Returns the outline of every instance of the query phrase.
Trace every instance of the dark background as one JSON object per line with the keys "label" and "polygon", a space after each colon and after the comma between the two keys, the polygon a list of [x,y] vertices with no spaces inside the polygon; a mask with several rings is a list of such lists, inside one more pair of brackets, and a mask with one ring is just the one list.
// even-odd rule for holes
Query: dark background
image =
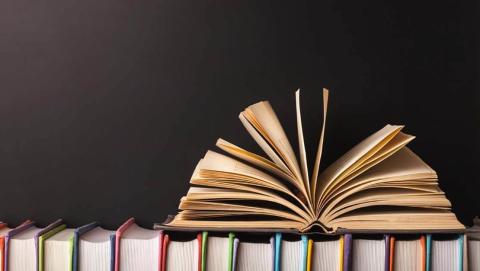
{"label": "dark background", "polygon": [[[303,111],[310,153],[315,151],[320,121],[321,87],[331,88],[326,144],[326,161],[332,161],[359,141],[389,123],[406,125],[405,131],[417,136],[411,147],[439,173],[441,183],[462,222],[469,224],[473,216],[480,214],[479,188],[480,114],[479,80],[478,1],[414,1],[323,1],[316,5],[301,2],[269,3],[262,1],[201,1],[63,0],[43,1],[3,0],[0,5],[0,218],[14,225],[29,217],[43,225],[61,216],[73,227],[95,220],[102,221],[107,227],[114,228],[133,215],[144,226],[163,221],[167,214],[174,214],[181,196],[187,192],[190,175],[196,163],[220,136],[251,150],[258,150],[238,120],[238,113],[250,104],[263,99],[270,100],[290,134],[294,134],[294,90],[303,89]],[[291,140],[296,149],[296,139],[294,135]]]}

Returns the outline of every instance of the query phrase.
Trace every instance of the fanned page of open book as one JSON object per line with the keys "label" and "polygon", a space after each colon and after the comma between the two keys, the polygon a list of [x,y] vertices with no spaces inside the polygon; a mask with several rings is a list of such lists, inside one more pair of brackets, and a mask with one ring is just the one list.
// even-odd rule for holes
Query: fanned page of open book
{"label": "fanned page of open book", "polygon": [[[312,192],[312,200],[316,201],[317,197],[317,189],[318,177],[323,151],[324,142],[327,116],[328,102],[328,93],[329,93],[327,89],[323,89],[323,118],[321,130],[317,152],[313,170],[311,182]],[[300,112],[300,94],[297,90],[297,111]]]}
{"label": "fanned page of open book", "polygon": [[281,125],[269,102],[260,102],[248,107],[243,114],[264,138],[266,139],[281,158],[288,168],[298,180],[302,180],[303,178],[300,172],[298,161],[289,141]]}
{"label": "fanned page of open book", "polygon": [[451,204],[439,187],[436,172],[405,146],[415,138],[402,132],[403,125],[387,125],[358,144],[321,172],[321,159],[324,152],[328,99],[328,90],[323,90],[323,119],[313,169],[309,175],[301,112],[300,91],[295,92],[295,99],[298,141],[298,159],[270,103],[263,101],[250,106],[240,113],[239,117],[244,127],[265,153],[266,157],[251,152],[220,138],[216,145],[230,156],[211,151],[207,152],[197,165],[190,181],[192,185],[186,196],[182,197],[179,208],[180,212],[165,226],[174,227],[219,229],[225,227],[235,230],[262,229],[266,228],[305,231],[318,224],[325,232],[334,232],[340,228],[350,230],[379,230],[383,229],[420,230],[457,230],[465,228],[450,210]]}

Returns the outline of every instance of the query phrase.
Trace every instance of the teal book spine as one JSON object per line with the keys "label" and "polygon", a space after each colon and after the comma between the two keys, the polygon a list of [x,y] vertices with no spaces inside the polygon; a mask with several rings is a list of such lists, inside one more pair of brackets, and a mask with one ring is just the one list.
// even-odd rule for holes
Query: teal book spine
{"label": "teal book spine", "polygon": [[280,271],[281,267],[280,268],[281,263],[280,258],[281,260],[281,250],[282,234],[280,233],[276,233],[275,238],[275,245],[274,266],[274,271]]}
{"label": "teal book spine", "polygon": [[427,234],[426,237],[426,271],[430,271],[431,269],[431,252],[432,236],[431,234]]}
{"label": "teal book spine", "polygon": [[302,235],[301,237],[302,245],[302,260],[300,268],[301,271],[307,271],[307,265],[308,247],[308,239],[306,235]]}
{"label": "teal book spine", "polygon": [[461,234],[458,239],[459,249],[459,257],[458,264],[459,262],[458,271],[463,271],[463,267],[464,263],[463,264],[464,256],[464,236],[465,235]]}

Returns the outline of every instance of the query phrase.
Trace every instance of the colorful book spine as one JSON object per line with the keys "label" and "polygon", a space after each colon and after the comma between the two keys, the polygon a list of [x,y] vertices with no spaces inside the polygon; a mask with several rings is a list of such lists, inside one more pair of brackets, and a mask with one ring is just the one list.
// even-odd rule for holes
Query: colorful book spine
{"label": "colorful book spine", "polygon": [[[276,233],[275,235],[275,239],[274,268],[275,271],[280,271],[281,269],[282,241],[282,234],[280,233]],[[300,265],[298,270],[303,271],[307,271],[308,248],[308,237],[305,235],[301,235],[302,249],[301,260]]]}
{"label": "colorful book spine", "polygon": [[[229,233],[228,236],[228,249],[227,254],[228,252],[227,259],[227,271],[232,271],[234,267],[234,261],[235,239],[235,234],[233,233]],[[201,263],[201,269],[202,271],[206,271],[208,268],[207,264],[208,238],[209,234],[206,231],[202,233],[202,247],[201,252],[202,250]]]}
{"label": "colorful book spine", "polygon": [[78,250],[79,248],[80,236],[98,226],[100,224],[97,222],[92,222],[92,223],[82,226],[74,230],[73,241],[72,255],[73,253],[72,260],[72,271],[78,271],[78,259],[79,255]]}
{"label": "colorful book spine", "polygon": [[345,239],[343,235],[340,237],[339,254],[340,252],[339,262],[339,266],[338,270],[344,270],[344,249]]}
{"label": "colorful book spine", "polygon": [[5,237],[5,244],[4,263],[4,270],[8,270],[9,250],[9,245],[10,239],[14,237],[16,235],[28,229],[33,226],[34,226],[34,222],[33,221],[29,221],[26,223],[24,223],[18,227],[8,232]]}
{"label": "colorful book spine", "polygon": [[302,258],[300,270],[305,271],[307,271],[307,267],[308,249],[308,239],[306,235],[302,235],[301,237],[302,243],[302,255],[301,260]]}
{"label": "colorful book spine", "polygon": [[[45,241],[66,228],[62,220],[58,219],[35,234],[36,261],[37,271],[45,271]],[[401,235],[384,235],[383,240],[385,247],[385,271],[393,271],[395,266],[400,264],[404,258],[395,254],[395,250],[399,253],[405,251],[396,246],[402,246],[400,242],[412,237],[405,238]],[[431,234],[419,236],[421,254],[417,261],[421,265],[420,270],[432,271],[432,243],[437,256],[440,250],[436,250],[435,242],[443,240],[444,236],[436,235],[432,238]],[[5,235],[0,236],[0,253],[2,260],[0,266],[0,271],[8,270],[9,241],[16,235],[35,225],[32,221],[26,221],[19,226],[8,231],[1,231]],[[134,218],[130,218],[110,237],[111,253],[111,271],[120,271],[120,242],[123,234],[135,222]],[[81,236],[99,225],[96,221],[76,229],[69,241],[71,246],[71,259],[69,271],[79,271],[79,246]],[[301,255],[295,254],[295,264],[300,256],[298,270],[296,265],[294,270],[305,271],[312,271],[312,261],[314,242],[305,235],[300,235],[301,251]],[[467,271],[466,234],[448,234],[447,240],[456,240],[455,247],[456,266],[453,271]],[[339,237],[340,244],[339,270],[350,271],[355,262],[352,263],[352,234],[345,234]],[[275,233],[270,240],[273,251],[273,271],[282,271],[282,243],[290,251],[289,235],[284,236],[280,233]],[[208,242],[209,232],[202,232],[197,235],[198,245],[198,263],[196,271],[206,271],[208,268],[207,264]],[[227,260],[228,267],[225,271],[236,271],[236,258],[238,251],[239,241],[234,233],[228,233],[228,250],[224,252],[228,254]],[[166,271],[167,266],[168,246],[171,240],[169,235],[160,233],[158,258],[159,262],[158,271]],[[444,257],[435,256],[433,265],[438,264],[438,260]],[[300,247],[297,238],[293,236],[296,242],[295,250]],[[0,229],[7,225],[0,222]],[[376,240],[382,240],[380,235]]]}
{"label": "colorful book spine", "polygon": [[350,234],[345,234],[343,238],[343,271],[350,271],[351,269],[351,263],[352,255],[351,251],[352,245],[352,235]]}
{"label": "colorful book spine", "polygon": [[307,271],[311,271],[312,257],[313,240],[309,239],[308,241],[307,254],[307,258],[306,269]]}
{"label": "colorful book spine", "polygon": [[275,236],[275,244],[274,263],[274,271],[280,271],[281,267],[281,250],[282,234],[280,233],[276,233]]}
{"label": "colorful book spine", "polygon": [[236,271],[236,262],[238,250],[239,240],[240,239],[236,238],[234,239],[233,252],[232,269],[234,271]]}
{"label": "colorful book spine", "polygon": [[41,230],[35,234],[35,248],[37,252],[36,263],[36,270],[39,270],[40,263],[39,262],[40,257],[39,242],[40,242],[39,238],[44,234],[54,229],[59,226],[63,223],[63,220],[61,219],[57,219],[57,220],[50,224],[46,227]]}
{"label": "colorful book spine", "polygon": [[426,266],[425,270],[428,271],[432,270],[431,269],[431,248],[432,236],[431,234],[427,234],[426,237]]}
{"label": "colorful book spine", "polygon": [[35,240],[38,240],[38,251],[37,270],[42,271],[44,271],[44,259],[45,241],[57,233],[65,229],[67,225],[63,224],[57,226],[50,230],[46,231],[40,231],[43,233],[40,235],[37,236],[39,237]]}
{"label": "colorful book spine", "polygon": [[163,243],[162,248],[163,248],[161,252],[160,259],[160,271],[165,271],[167,263],[166,262],[168,246],[169,244],[170,238],[169,234],[165,234],[163,239]]}
{"label": "colorful book spine", "polygon": [[389,253],[386,252],[393,250],[391,239],[389,235],[384,235],[385,246],[386,250],[385,257],[385,271],[391,270],[389,269],[393,267],[392,266],[393,261],[392,258],[393,256]]}
{"label": "colorful book spine", "polygon": [[116,251],[116,234],[114,234],[110,235],[111,252],[110,269],[112,271],[116,270],[115,269]]}
{"label": "colorful book spine", "polygon": [[233,233],[229,233],[228,237],[229,239],[229,243],[228,260],[228,271],[233,271],[234,253],[235,234]]}
{"label": "colorful book spine", "polygon": [[207,252],[207,248],[208,232],[204,231],[202,234],[202,238],[201,255],[201,271],[206,271],[207,260],[206,258]]}
{"label": "colorful book spine", "polygon": [[464,263],[465,245],[464,247],[465,241],[465,236],[464,234],[460,234],[458,239],[459,241],[459,248],[458,246],[459,252],[459,261],[458,269],[459,271],[463,271],[464,269]]}
{"label": "colorful book spine", "polygon": [[[0,262],[0,271],[4,271],[4,259],[5,241],[5,236],[3,235],[1,236],[0,237],[0,257],[2,257],[2,260]],[[7,225],[6,223],[0,222],[0,229],[2,229],[6,227]]]}
{"label": "colorful book spine", "polygon": [[114,266],[115,266],[114,270],[117,271],[121,270],[120,269],[120,243],[122,234],[135,222],[135,219],[133,218],[129,218],[125,223],[120,226],[116,232],[115,237],[115,262]]}

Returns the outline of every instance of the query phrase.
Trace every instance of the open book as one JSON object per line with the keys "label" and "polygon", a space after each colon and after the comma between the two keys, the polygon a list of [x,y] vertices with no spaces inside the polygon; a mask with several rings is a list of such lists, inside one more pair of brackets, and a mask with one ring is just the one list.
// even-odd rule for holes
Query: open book
{"label": "open book", "polygon": [[238,115],[244,127],[265,153],[266,157],[255,154],[222,139],[215,144],[228,155],[209,150],[196,167],[190,182],[193,186],[181,200],[178,214],[170,221],[166,223],[166,227],[245,230],[254,229],[270,229],[308,231],[314,226],[331,233],[339,229],[356,230],[405,230],[409,231],[432,230],[460,230],[465,228],[451,211],[451,204],[439,187],[436,172],[405,146],[415,137],[402,132],[403,126],[387,125],[358,144],[321,172],[319,172],[323,152],[329,90],[323,89],[323,123],[320,129],[318,148],[311,173],[307,167],[307,160],[303,134],[300,105],[300,92],[296,91],[296,114],[299,151],[297,156],[269,102],[264,100],[248,107]]}

